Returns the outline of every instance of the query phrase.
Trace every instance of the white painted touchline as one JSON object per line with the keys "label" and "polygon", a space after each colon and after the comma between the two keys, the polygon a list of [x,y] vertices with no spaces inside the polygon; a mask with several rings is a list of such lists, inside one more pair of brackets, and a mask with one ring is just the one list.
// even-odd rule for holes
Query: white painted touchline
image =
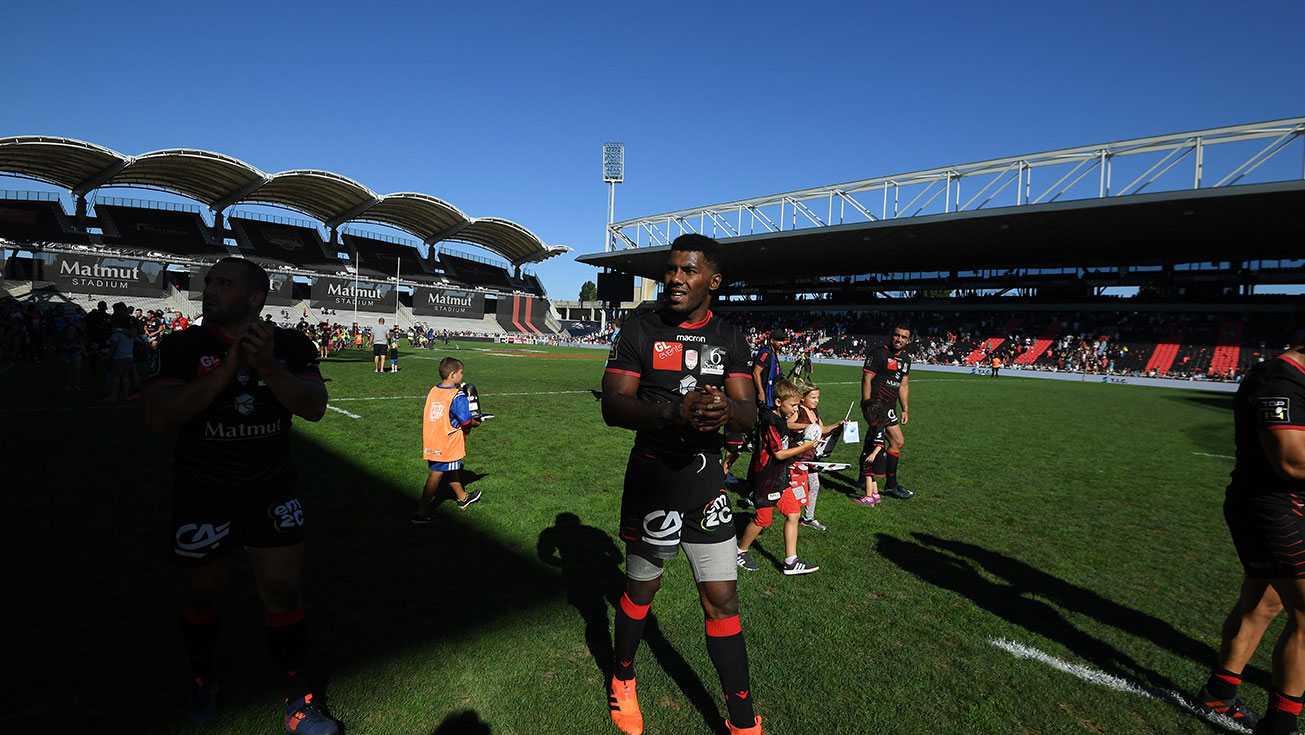
{"label": "white painted touchline", "polygon": [[1203,456],[1216,458],[1231,459],[1235,459],[1235,457],[1227,455],[1214,454],[1199,452],[1192,452],[1193,455]]}
{"label": "white painted touchline", "polygon": [[327,408],[329,409],[345,415],[353,419],[359,419],[362,417],[358,415],[328,404]]}
{"label": "white painted touchline", "polygon": [[1246,733],[1252,732],[1224,715],[1208,715],[1198,711],[1181,695],[1176,692],[1135,684],[1126,680],[1089,667],[1064,661],[1030,646],[1002,638],[989,638],[990,643],[1018,658],[1038,661],[1058,670],[1075,676],[1087,682],[1115,690],[1169,703],[1179,709],[1207,720],[1233,732]]}

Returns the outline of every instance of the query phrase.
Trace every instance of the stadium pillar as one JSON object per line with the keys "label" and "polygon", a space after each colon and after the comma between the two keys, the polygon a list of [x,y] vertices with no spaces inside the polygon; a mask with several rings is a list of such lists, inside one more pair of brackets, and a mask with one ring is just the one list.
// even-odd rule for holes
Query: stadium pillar
{"label": "stadium pillar", "polygon": [[75,216],[78,227],[84,232],[85,231],[87,214],[87,202],[84,194],[76,196],[75,203]]}
{"label": "stadium pillar", "polygon": [[213,238],[215,242],[221,244],[225,242],[225,231],[224,210],[213,209]]}

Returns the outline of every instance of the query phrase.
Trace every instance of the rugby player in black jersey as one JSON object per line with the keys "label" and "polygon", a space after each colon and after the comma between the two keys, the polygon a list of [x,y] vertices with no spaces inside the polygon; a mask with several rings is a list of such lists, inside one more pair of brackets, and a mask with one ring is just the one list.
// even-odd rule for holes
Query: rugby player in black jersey
{"label": "rugby player in black jersey", "polygon": [[[863,414],[866,401],[878,401],[888,406],[888,428],[884,431],[889,443],[885,458],[885,480],[883,494],[900,499],[911,499],[915,494],[897,483],[897,473],[900,454],[904,444],[904,436],[899,424],[904,425],[909,421],[909,389],[908,382],[911,359],[904,349],[911,342],[911,329],[904,324],[897,324],[893,328],[889,343],[870,350],[865,359],[861,384]],[[901,413],[899,418],[896,408],[900,400]]]}
{"label": "rugby player in black jersey", "polygon": [[207,273],[203,295],[203,327],[167,335],[160,344],[156,370],[143,397],[144,416],[151,428],[179,427],[174,469],[173,558],[182,568],[183,587],[180,614],[183,638],[196,683],[184,715],[189,723],[203,723],[215,717],[218,688],[214,677],[213,650],[220,624],[219,599],[227,579],[231,552],[242,547],[251,564],[266,617],[266,643],[283,677],[286,702],[286,732],[332,735],[340,728],[314,699],[306,668],[306,628],[299,586],[304,555],[303,515],[288,444],[292,415],[316,422],[325,414],[328,395],[317,366],[317,350],[304,335],[257,320],[270,286],[267,272],[247,259],[225,258]]}
{"label": "rugby player in black jersey", "polygon": [[662,309],[625,321],[606,365],[601,404],[605,423],[637,431],[627,465],[621,511],[620,534],[627,546],[625,591],[615,613],[614,670],[609,686],[609,707],[614,723],[627,735],[642,733],[643,722],[636,696],[633,664],[652,600],[659,588],[664,563],[684,549],[696,581],[704,613],[708,653],[724,689],[731,734],[761,735],[760,718],[754,715],[746,650],[738,615],[735,531],[720,460],[722,429],[747,432],[755,422],[754,392],[749,368],[750,350],[740,330],[711,315],[711,293],[721,286],[719,243],[703,235],[685,234],[673,241],[665,272]]}
{"label": "rugby player in black jersey", "polygon": [[[1283,735],[1295,733],[1305,691],[1305,554],[1305,520],[1301,510],[1305,501],[1305,338],[1298,334],[1293,349],[1253,367],[1240,384],[1233,403],[1235,464],[1225,495],[1224,515],[1244,571],[1239,597],[1223,624],[1218,659],[1205,686],[1199,692],[1194,706],[1202,712],[1223,714],[1250,728],[1258,735]],[[1236,696],[1242,674],[1269,624],[1284,608],[1289,615],[1274,651],[1268,709],[1262,720]]]}

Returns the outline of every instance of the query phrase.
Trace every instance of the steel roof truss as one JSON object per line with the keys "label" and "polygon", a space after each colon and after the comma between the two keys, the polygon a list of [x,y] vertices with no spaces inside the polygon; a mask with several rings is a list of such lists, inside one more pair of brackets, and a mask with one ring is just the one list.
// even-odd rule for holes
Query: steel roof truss
{"label": "steel roof truss", "polygon": [[74,197],[81,198],[91,191],[101,186],[130,165],[134,159],[126,158],[113,163],[77,185],[71,192]]}
{"label": "steel roof truss", "polygon": [[252,181],[244,186],[229,193],[220,199],[214,202],[210,207],[214,212],[220,212],[241,201],[271,180],[268,175],[264,174],[261,178]]}
{"label": "steel roof truss", "polygon": [[715,236],[715,227],[718,226],[729,233],[729,237],[738,236],[739,232],[726,221],[714,210],[704,210],[704,214],[713,221],[713,236]]}
{"label": "steel roof truss", "polygon": [[334,230],[343,224],[358,217],[383,201],[382,197],[374,196],[371,199],[364,201],[332,218],[328,221],[324,222],[328,229]]}

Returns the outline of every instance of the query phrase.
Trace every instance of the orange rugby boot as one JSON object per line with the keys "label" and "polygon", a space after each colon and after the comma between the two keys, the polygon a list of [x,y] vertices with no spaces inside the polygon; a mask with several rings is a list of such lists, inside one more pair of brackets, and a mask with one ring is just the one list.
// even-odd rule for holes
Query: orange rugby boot
{"label": "orange rugby boot", "polygon": [[613,677],[609,686],[609,707],[612,720],[621,731],[627,735],[640,735],[643,731],[643,720],[636,696],[635,679],[631,679],[623,681]]}
{"label": "orange rugby boot", "polygon": [[731,735],[762,735],[761,722],[761,716],[756,716],[752,727],[743,728],[735,727],[727,718],[726,723]]}

